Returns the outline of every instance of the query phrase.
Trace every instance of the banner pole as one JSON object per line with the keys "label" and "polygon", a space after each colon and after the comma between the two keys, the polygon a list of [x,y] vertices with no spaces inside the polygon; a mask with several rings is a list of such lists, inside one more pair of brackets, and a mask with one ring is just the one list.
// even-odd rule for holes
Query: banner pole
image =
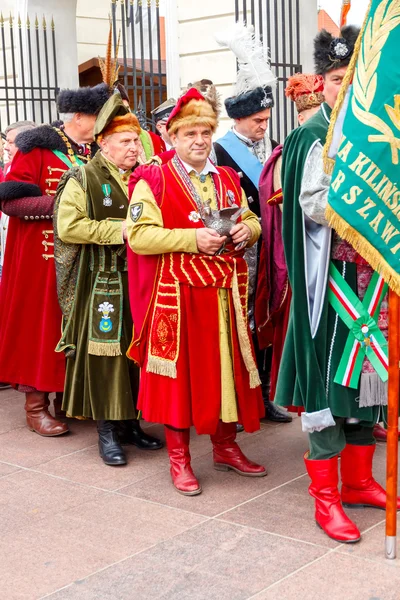
{"label": "banner pole", "polygon": [[389,291],[389,325],[388,342],[389,364],[388,399],[388,417],[387,450],[386,489],[387,494],[386,519],[385,557],[388,559],[395,559],[397,552],[397,510],[398,466],[398,427],[399,405],[399,367],[400,349],[399,322],[400,298],[391,288]]}

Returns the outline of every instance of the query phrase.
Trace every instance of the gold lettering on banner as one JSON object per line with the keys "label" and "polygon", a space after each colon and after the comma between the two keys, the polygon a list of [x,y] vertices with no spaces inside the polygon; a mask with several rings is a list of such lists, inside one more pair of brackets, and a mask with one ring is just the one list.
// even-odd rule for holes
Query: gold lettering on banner
{"label": "gold lettering on banner", "polygon": [[357,210],[356,212],[361,215],[364,219],[368,218],[369,214],[367,211],[376,206],[376,203],[374,202],[369,198],[367,198],[364,202],[364,207]]}
{"label": "gold lettering on banner", "polygon": [[349,191],[349,192],[343,195],[342,198],[347,204],[353,204],[357,201],[357,197],[362,193],[363,189],[357,186],[352,186]]}
{"label": "gold lettering on banner", "polygon": [[372,176],[367,180],[366,179],[367,184],[372,188],[370,189],[374,189],[373,185],[376,178],[381,174],[381,171],[377,166]]}
{"label": "gold lettering on banner", "polygon": [[367,164],[371,162],[371,158],[370,160],[363,152],[359,152],[359,154],[357,158],[349,167],[352,171],[354,171],[357,175],[361,177],[362,175],[361,171]]}
{"label": "gold lettering on banner", "polygon": [[384,215],[379,209],[378,213],[370,223],[369,223],[373,230],[377,233],[379,233],[378,230],[379,225],[381,221],[384,216]]}
{"label": "gold lettering on banner", "polygon": [[373,189],[376,193],[378,195],[383,185],[385,185],[389,180],[387,176],[385,174],[380,181],[379,183],[374,186],[373,185]]}
{"label": "gold lettering on banner", "polygon": [[337,175],[335,179],[331,185],[335,192],[338,192],[338,190],[342,183],[345,181],[346,177],[343,171],[340,170]]}
{"label": "gold lettering on banner", "polygon": [[378,171],[380,174],[380,171],[375,163],[371,161],[371,163],[370,165],[365,172],[361,175],[362,179],[368,183],[368,181],[367,181],[369,177],[374,171]]}
{"label": "gold lettering on banner", "polygon": [[388,220],[385,226],[384,230],[381,236],[382,239],[387,245],[395,235],[400,235],[400,233]]}
{"label": "gold lettering on banner", "polygon": [[350,151],[353,147],[353,144],[349,141],[348,141],[343,148],[339,151],[337,156],[344,162],[347,162],[347,159]]}
{"label": "gold lettering on banner", "polygon": [[388,181],[384,187],[379,193],[379,198],[381,198],[386,205],[387,206],[392,210],[397,206],[397,202],[393,205],[389,202],[390,198],[394,195],[397,190],[397,186],[389,181]]}
{"label": "gold lettering on banner", "polygon": [[400,248],[400,242],[390,250],[394,254],[398,253],[397,252]]}

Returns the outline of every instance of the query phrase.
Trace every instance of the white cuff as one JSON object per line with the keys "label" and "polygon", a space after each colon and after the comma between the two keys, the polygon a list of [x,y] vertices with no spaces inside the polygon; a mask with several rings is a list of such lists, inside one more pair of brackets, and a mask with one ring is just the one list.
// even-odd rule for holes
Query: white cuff
{"label": "white cuff", "polygon": [[320,431],[328,427],[337,425],[334,420],[330,409],[327,408],[322,410],[309,413],[305,412],[301,413],[302,429],[303,432],[311,433],[315,431]]}

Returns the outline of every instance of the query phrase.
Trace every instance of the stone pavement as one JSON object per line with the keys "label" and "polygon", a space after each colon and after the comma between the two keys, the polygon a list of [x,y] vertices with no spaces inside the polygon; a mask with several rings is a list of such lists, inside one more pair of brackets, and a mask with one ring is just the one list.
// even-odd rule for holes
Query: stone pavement
{"label": "stone pavement", "polygon": [[[213,470],[209,438],[193,436],[192,445],[193,466],[202,484],[203,493],[196,497],[184,497],[175,492],[169,479],[167,451],[145,452],[128,448],[129,466],[118,468],[106,467],[98,457],[96,429],[92,422],[70,421],[71,434],[57,438],[42,438],[25,427],[22,395],[6,389],[0,395],[0,599],[8,600],[183,600],[400,600],[400,560],[386,561],[384,557],[384,511],[369,509],[347,511],[364,533],[361,543],[351,546],[336,543],[325,536],[313,522],[313,503],[307,492],[308,481],[302,460],[307,444],[297,416],[291,425],[263,424],[260,433],[238,435],[241,446],[251,459],[266,464],[270,473],[265,478],[255,479]],[[376,478],[383,484],[385,468],[385,445],[380,445],[376,454]],[[148,430],[162,437],[162,427],[154,425]]]}

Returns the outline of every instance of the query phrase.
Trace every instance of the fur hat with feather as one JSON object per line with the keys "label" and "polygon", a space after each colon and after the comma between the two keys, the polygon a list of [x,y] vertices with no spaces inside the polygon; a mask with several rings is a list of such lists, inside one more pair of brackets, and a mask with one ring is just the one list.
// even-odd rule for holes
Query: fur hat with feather
{"label": "fur hat with feather", "polygon": [[212,81],[208,79],[203,79],[192,83],[188,84],[187,89],[196,88],[204,97],[210,104],[216,114],[218,119],[221,111],[221,99],[220,95]]}
{"label": "fur hat with feather", "polygon": [[315,70],[317,74],[323,75],[332,70],[347,66],[350,62],[354,49],[354,47],[360,31],[358,27],[351,25],[342,27],[339,38],[334,37],[331,33],[323,29],[318,33],[314,40],[314,54]]}
{"label": "fur hat with feather", "polygon": [[271,69],[270,63],[267,52],[261,42],[255,38],[253,26],[246,26],[242,23],[237,23],[231,32],[217,35],[216,39],[219,45],[230,49],[235,55],[238,61],[238,70],[235,88],[235,95],[225,100],[225,104],[228,115],[232,118],[243,118],[274,106],[273,91],[276,85],[276,79]]}

